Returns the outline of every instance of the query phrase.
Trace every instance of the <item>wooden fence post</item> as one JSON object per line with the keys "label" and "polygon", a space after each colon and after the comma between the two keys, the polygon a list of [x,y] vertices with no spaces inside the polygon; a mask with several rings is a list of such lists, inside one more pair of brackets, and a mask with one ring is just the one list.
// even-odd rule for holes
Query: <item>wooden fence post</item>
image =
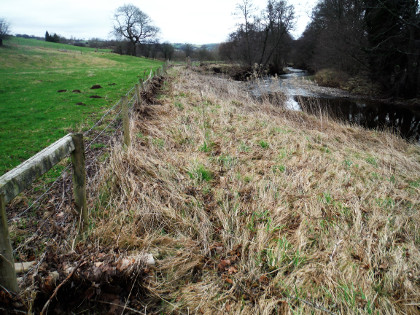
{"label": "wooden fence post", "polygon": [[140,106],[141,101],[140,88],[140,84],[136,84],[135,87],[136,94],[137,104],[138,109]]}
{"label": "wooden fence post", "polygon": [[128,102],[126,95],[125,97],[124,95],[121,101],[122,103],[122,111],[123,125],[124,143],[128,148],[131,144],[130,130],[129,121]]}
{"label": "wooden fence post", "polygon": [[86,231],[88,224],[88,213],[86,195],[86,177],[85,158],[85,154],[83,138],[83,134],[73,134],[72,138],[75,148],[71,155],[72,164],[73,170],[73,191],[76,209],[81,216],[81,226],[80,231]]}
{"label": "wooden fence post", "polygon": [[143,79],[139,79],[140,89],[141,92],[144,92],[145,90],[144,83]]}
{"label": "wooden fence post", "polygon": [[8,229],[7,217],[5,208],[6,204],[4,194],[0,194],[0,285],[8,290],[13,292],[17,292],[18,288],[16,275],[13,256],[13,251],[11,245]]}

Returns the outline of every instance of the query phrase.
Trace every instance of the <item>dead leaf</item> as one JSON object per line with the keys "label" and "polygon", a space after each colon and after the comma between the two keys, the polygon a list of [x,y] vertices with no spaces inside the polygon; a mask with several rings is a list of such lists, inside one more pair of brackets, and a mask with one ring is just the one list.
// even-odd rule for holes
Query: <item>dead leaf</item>
{"label": "dead leaf", "polygon": [[225,282],[231,284],[233,284],[233,280],[229,278],[225,278]]}
{"label": "dead leaf", "polygon": [[224,271],[228,265],[229,266],[231,263],[231,261],[229,260],[221,260],[217,267],[218,267],[219,271]]}
{"label": "dead leaf", "polygon": [[231,274],[239,272],[238,271],[238,269],[236,267],[232,266],[228,268],[228,273]]}

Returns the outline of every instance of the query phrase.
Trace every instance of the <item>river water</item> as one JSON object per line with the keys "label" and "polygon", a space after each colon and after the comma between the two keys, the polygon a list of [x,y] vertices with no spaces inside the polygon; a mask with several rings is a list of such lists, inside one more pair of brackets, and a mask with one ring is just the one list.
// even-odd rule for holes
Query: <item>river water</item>
{"label": "river water", "polygon": [[270,78],[265,79],[251,87],[252,93],[257,97],[267,93],[282,92],[286,97],[285,105],[288,109],[295,110],[303,110],[312,114],[317,114],[321,111],[336,119],[350,123],[360,125],[372,129],[385,129],[393,131],[399,134],[408,140],[420,143],[420,107],[410,107],[403,104],[395,104],[355,97],[341,90],[337,89],[327,88],[318,86],[306,78],[308,74],[304,71],[299,69],[287,68],[288,73],[280,76],[276,79]]}

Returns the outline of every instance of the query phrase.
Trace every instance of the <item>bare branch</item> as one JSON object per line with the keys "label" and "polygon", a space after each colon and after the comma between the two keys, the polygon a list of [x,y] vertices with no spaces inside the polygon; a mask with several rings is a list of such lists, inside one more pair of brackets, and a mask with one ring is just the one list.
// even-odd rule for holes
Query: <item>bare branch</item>
{"label": "bare branch", "polygon": [[131,4],[127,4],[122,6],[117,9],[114,15],[114,33],[117,37],[124,38],[130,41],[133,46],[133,55],[136,55],[136,45],[142,43],[146,42],[156,37],[159,31],[159,28],[153,25],[150,17],[135,6]]}

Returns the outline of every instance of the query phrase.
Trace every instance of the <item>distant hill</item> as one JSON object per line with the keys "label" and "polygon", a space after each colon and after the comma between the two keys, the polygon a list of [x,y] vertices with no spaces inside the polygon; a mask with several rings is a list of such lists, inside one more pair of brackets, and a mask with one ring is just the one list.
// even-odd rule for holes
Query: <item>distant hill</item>
{"label": "distant hill", "polygon": [[187,45],[191,45],[194,50],[197,50],[205,48],[205,49],[210,50],[215,50],[219,48],[220,43],[213,43],[200,45],[185,43],[173,43],[171,44],[175,49],[180,50],[185,50],[185,48]]}

